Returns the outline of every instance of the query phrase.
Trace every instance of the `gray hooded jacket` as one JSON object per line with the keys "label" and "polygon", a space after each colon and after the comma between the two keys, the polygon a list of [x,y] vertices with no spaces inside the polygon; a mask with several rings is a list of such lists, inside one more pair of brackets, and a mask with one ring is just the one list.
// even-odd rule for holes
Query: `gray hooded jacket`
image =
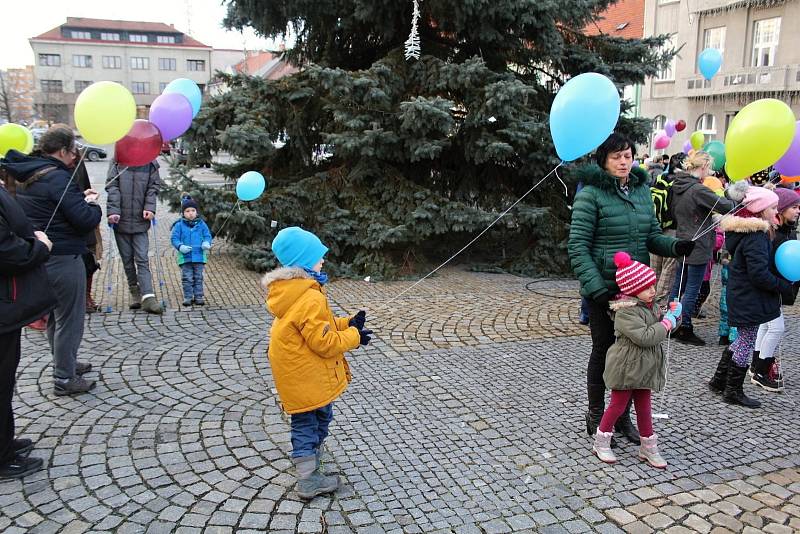
{"label": "gray hooded jacket", "polygon": [[122,168],[116,161],[112,161],[109,167],[105,189],[108,195],[107,202],[107,215],[121,215],[116,231],[121,233],[130,234],[146,232],[150,229],[151,222],[143,218],[143,211],[156,212],[157,198],[161,185],[158,162],[154,161],[144,166],[130,167],[123,171],[117,179],[113,180]]}

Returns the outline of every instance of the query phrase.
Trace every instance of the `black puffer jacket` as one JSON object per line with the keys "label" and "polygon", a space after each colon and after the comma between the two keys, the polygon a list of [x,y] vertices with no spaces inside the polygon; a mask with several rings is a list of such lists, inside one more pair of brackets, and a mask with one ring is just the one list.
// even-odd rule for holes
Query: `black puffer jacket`
{"label": "black puffer jacket", "polygon": [[21,208],[4,187],[0,186],[0,335],[12,332],[48,313],[55,306],[55,300],[51,293],[46,271],[44,265],[49,256],[48,248],[34,237],[32,226]]}
{"label": "black puffer jacket", "polygon": [[[52,255],[87,254],[86,235],[98,225],[102,217],[100,206],[88,204],[76,181],[70,179],[73,173],[59,160],[46,156],[26,156],[14,150],[10,150],[5,158],[0,160],[0,164],[17,181],[16,198],[35,229],[44,231],[53,215],[52,221],[46,233],[53,243]],[[53,214],[63,194],[63,198],[57,212]]]}
{"label": "black puffer jacket", "polygon": [[[772,254],[770,267],[773,273],[780,276],[780,274],[775,263],[775,255],[779,247],[784,243],[788,241],[797,239],[796,226],[789,224],[785,224],[777,228],[772,244]],[[783,305],[793,305],[800,290],[800,282],[791,283],[791,290],[781,294]]]}
{"label": "black puffer jacket", "polygon": [[721,227],[725,232],[726,247],[732,257],[729,266],[729,275],[727,288],[728,321],[730,326],[741,327],[753,327],[776,319],[781,314],[781,295],[791,291],[791,284],[780,276],[776,276],[770,269],[772,257],[772,244],[769,237],[769,224],[764,220],[759,218],[734,216],[722,220]]}

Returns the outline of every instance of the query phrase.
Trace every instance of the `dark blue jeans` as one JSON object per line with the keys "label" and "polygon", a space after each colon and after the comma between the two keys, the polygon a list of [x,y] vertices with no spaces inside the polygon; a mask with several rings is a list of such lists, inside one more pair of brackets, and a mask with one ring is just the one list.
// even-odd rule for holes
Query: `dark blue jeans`
{"label": "dark blue jeans", "polygon": [[192,298],[203,301],[204,297],[203,281],[204,263],[195,262],[197,263],[188,262],[181,265],[183,291],[185,300],[191,300]]}
{"label": "dark blue jeans", "polygon": [[317,450],[328,435],[328,428],[333,418],[333,402],[326,406],[312,411],[291,415],[291,426],[292,458],[297,458],[315,455]]}
{"label": "dark blue jeans", "polygon": [[[682,309],[682,325],[692,328],[691,318],[698,298],[705,273],[707,268],[707,264],[695,265],[687,265],[686,274],[682,280],[683,296],[681,299]],[[679,259],[676,266],[675,279],[669,300],[671,302],[678,298],[681,281],[681,275],[684,268],[683,263],[683,259]]]}

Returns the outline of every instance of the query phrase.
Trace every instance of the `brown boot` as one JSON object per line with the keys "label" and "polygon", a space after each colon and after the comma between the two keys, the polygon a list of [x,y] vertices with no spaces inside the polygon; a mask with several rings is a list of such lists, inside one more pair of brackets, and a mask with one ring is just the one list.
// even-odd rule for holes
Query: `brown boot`
{"label": "brown boot", "polygon": [[87,276],[86,291],[86,313],[91,314],[100,311],[100,306],[93,300],[92,295],[93,274]]}

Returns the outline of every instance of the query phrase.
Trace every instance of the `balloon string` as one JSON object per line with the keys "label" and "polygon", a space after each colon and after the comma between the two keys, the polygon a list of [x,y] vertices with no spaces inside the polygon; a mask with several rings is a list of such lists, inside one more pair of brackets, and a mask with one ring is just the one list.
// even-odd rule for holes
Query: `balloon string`
{"label": "balloon string", "polygon": [[390,304],[397,299],[410,291],[434,274],[463,252],[473,244],[498,222],[528,195],[533,191],[550,176],[558,171],[556,170],[565,163],[562,161],[546,175],[504,211],[480,233],[468,243],[444,262],[422,278],[386,302],[386,304]]}
{"label": "balloon string", "polygon": [[233,208],[226,218],[223,222],[219,229],[215,231],[212,231],[212,234],[217,235],[218,235],[225,226],[230,219],[234,212],[239,208],[240,204],[240,200],[237,200]]}
{"label": "balloon string", "polygon": [[106,187],[112,183],[120,177],[123,173],[129,169],[129,167],[125,167],[120,171],[111,179],[109,180],[105,183],[105,187]]}
{"label": "balloon string", "polygon": [[51,216],[43,232],[46,233],[50,226],[70,186],[73,181],[76,174],[86,154],[86,151],[82,151],[81,156],[73,171],[73,172]]}

